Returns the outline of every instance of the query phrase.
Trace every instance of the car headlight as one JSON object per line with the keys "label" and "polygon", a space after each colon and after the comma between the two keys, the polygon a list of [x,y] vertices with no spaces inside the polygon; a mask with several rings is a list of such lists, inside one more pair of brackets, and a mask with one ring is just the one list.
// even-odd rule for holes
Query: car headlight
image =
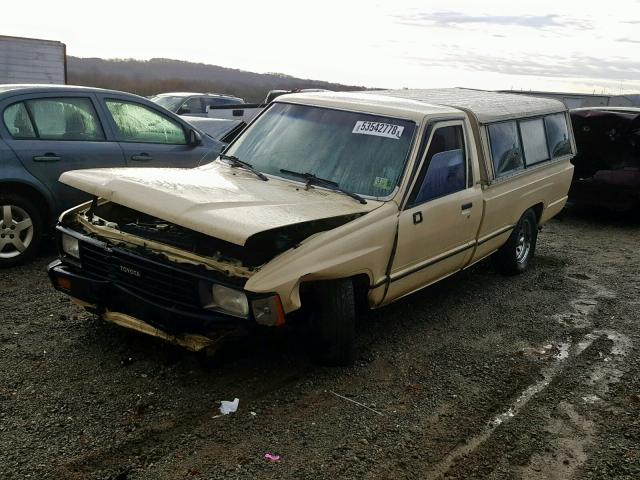
{"label": "car headlight", "polygon": [[222,285],[215,284],[210,287],[209,295],[204,295],[204,303],[203,307],[243,318],[247,318],[249,314],[249,305],[247,297],[242,291],[226,287]]}
{"label": "car headlight", "polygon": [[62,251],[66,254],[76,259],[80,259],[79,244],[79,240],[72,236],[62,233]]}

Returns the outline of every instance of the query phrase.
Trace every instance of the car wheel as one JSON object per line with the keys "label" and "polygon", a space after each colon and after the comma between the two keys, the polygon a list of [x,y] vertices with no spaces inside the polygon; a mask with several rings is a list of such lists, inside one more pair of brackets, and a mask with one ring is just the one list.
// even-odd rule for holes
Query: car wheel
{"label": "car wheel", "polygon": [[315,360],[319,363],[326,365],[347,365],[352,362],[354,350],[356,314],[354,288],[352,279],[338,279],[340,280],[318,282],[315,286],[314,292],[315,300],[311,317],[312,343]]}
{"label": "car wheel", "polygon": [[2,194],[0,198],[0,268],[10,267],[24,263],[32,259],[38,249],[41,240],[43,229],[42,217],[34,203],[29,199],[20,195],[12,194]]}
{"label": "car wheel", "polygon": [[519,220],[506,243],[499,249],[495,256],[496,263],[502,274],[509,275],[515,275],[524,272],[527,268],[535,252],[538,231],[536,214],[533,210],[528,209]]}

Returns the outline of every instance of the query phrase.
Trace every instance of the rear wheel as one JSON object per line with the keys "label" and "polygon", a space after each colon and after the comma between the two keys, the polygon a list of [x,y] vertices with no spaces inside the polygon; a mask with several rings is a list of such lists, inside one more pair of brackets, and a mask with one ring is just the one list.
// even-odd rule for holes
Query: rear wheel
{"label": "rear wheel", "polygon": [[0,268],[15,266],[29,261],[37,251],[41,240],[43,228],[42,218],[35,204],[29,198],[16,194],[8,193],[0,195]]}
{"label": "rear wheel", "polygon": [[534,254],[537,240],[537,218],[535,213],[532,209],[528,209],[519,220],[506,243],[499,249],[495,256],[495,260],[500,272],[506,275],[515,275],[524,272],[527,268]]}
{"label": "rear wheel", "polygon": [[349,365],[353,359],[355,339],[356,308],[353,282],[351,278],[319,282],[315,285],[313,310],[311,314],[312,338],[314,357],[319,363],[327,365]]}

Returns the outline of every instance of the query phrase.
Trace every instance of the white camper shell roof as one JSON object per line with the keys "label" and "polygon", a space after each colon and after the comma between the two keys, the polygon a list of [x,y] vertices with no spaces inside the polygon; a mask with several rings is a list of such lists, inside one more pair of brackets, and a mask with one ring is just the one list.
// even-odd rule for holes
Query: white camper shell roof
{"label": "white camper shell roof", "polygon": [[433,104],[452,107],[472,113],[477,119],[479,123],[484,124],[516,118],[535,116],[567,111],[566,106],[559,100],[515,94],[499,93],[495,92],[460,88],[448,88],[446,89],[425,89],[393,90],[377,92],[382,95],[386,95]]}
{"label": "white camper shell roof", "polygon": [[297,103],[411,118],[417,120],[426,115],[446,115],[464,111],[475,117],[480,124],[484,124],[507,120],[568,111],[562,102],[553,99],[514,94],[459,88],[448,88],[446,89],[413,89],[349,92],[298,93],[280,96],[276,101],[281,102]]}

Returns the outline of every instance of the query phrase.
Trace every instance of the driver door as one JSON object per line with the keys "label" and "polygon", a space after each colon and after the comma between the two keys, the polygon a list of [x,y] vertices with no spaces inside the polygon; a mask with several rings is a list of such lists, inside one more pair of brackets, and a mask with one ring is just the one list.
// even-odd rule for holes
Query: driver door
{"label": "driver door", "polygon": [[464,120],[437,122],[427,130],[428,146],[409,196],[399,218],[398,243],[391,271],[391,281],[388,292],[388,300],[401,297],[426,286],[459,270],[468,262],[472,253],[482,214],[482,196],[480,184],[475,184],[469,158],[470,149],[466,140]]}

